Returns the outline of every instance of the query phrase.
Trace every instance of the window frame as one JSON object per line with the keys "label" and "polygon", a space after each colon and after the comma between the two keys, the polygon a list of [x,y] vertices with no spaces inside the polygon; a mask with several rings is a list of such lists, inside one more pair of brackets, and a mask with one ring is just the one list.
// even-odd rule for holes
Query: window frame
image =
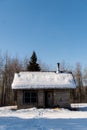
{"label": "window frame", "polygon": [[33,104],[37,103],[37,98],[38,100],[37,96],[38,97],[37,91],[29,91],[25,90],[24,92],[23,90],[23,103],[26,104]]}

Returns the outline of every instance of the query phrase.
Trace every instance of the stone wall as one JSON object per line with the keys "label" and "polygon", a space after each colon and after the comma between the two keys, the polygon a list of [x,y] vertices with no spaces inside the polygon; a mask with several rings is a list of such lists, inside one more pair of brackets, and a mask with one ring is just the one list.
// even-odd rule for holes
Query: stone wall
{"label": "stone wall", "polygon": [[45,107],[45,97],[44,90],[38,90],[38,107],[41,107],[39,108],[44,107]]}
{"label": "stone wall", "polygon": [[54,90],[54,107],[58,106],[61,107],[70,107],[70,93],[69,89],[63,89],[65,90],[58,89],[60,90]]}
{"label": "stone wall", "polygon": [[[50,91],[49,88],[48,90],[38,90],[36,91],[38,96],[37,97],[37,103],[28,104],[24,104],[23,99],[23,90],[17,90],[17,103],[18,109],[23,108],[29,108],[34,107],[45,108],[45,103],[46,105],[45,101],[46,102],[45,92]],[[52,97],[53,102],[52,107],[70,107],[70,93],[69,89],[63,89],[65,90],[61,89],[55,89],[51,90],[51,91],[53,94],[53,99]]]}

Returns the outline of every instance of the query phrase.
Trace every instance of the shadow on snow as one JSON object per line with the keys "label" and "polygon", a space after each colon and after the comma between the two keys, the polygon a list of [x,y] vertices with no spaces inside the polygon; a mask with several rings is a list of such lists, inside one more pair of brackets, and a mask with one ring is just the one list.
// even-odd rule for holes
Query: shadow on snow
{"label": "shadow on snow", "polygon": [[24,119],[13,117],[0,117],[0,130],[87,130],[87,119],[46,119],[42,118],[38,119]]}

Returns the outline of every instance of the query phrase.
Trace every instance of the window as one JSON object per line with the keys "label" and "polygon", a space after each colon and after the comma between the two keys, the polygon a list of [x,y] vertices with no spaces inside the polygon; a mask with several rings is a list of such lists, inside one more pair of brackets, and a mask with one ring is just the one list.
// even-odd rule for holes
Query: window
{"label": "window", "polygon": [[37,101],[37,93],[33,91],[24,91],[24,103],[36,103]]}

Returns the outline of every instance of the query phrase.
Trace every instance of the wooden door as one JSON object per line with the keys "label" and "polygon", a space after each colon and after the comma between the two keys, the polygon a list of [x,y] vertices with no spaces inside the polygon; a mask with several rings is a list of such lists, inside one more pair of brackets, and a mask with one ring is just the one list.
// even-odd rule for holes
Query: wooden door
{"label": "wooden door", "polygon": [[45,106],[50,108],[51,107],[53,106],[53,93],[51,92],[46,92],[45,95]]}

